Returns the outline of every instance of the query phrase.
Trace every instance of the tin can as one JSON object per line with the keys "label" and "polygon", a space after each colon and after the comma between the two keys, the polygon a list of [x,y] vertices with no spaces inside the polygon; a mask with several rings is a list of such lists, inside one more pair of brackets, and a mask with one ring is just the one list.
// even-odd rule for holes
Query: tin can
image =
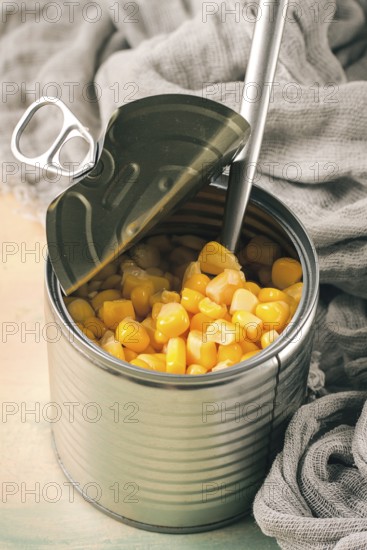
{"label": "tin can", "polygon": [[[287,255],[300,258],[303,269],[304,290],[300,304],[291,324],[276,342],[246,362],[221,371],[200,376],[182,376],[144,370],[114,358],[82,336],[72,323],[63,302],[61,290],[49,261],[46,270],[46,322],[57,324],[59,337],[48,343],[51,397],[59,409],[58,421],[53,424],[53,438],[59,462],[65,474],[88,501],[120,521],[148,530],[175,533],[199,532],[225,526],[249,513],[255,494],[263,482],[275,454],[281,447],[286,424],[305,398],[319,283],[317,258],[314,247],[301,223],[277,198],[255,185],[243,226],[243,238],[262,233],[279,243]],[[225,191],[212,184],[157,227],[153,233],[195,234],[213,240],[219,234],[224,209]]]}

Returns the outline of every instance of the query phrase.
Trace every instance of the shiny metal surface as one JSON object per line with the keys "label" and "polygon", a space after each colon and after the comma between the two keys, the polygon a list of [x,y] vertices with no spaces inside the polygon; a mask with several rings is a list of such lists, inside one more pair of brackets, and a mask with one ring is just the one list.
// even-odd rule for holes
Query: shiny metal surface
{"label": "shiny metal surface", "polygon": [[[59,176],[72,176],[74,181],[92,169],[97,159],[98,152],[98,148],[87,128],[83,126],[63,102],[57,98],[49,97],[41,97],[29,106],[14,129],[11,141],[11,150],[15,157],[20,161],[49,172]],[[63,113],[63,123],[60,131],[54,142],[44,154],[31,158],[26,156],[21,152],[20,145],[20,140],[23,133],[32,118],[38,110],[47,105],[54,105]],[[80,164],[80,168],[72,171],[66,169],[60,162],[60,153],[62,148],[67,142],[76,137],[80,137],[88,144],[89,148],[84,160]]]}
{"label": "shiny metal surface", "polygon": [[246,72],[241,109],[241,114],[249,123],[251,127],[251,135],[246,145],[236,157],[231,166],[223,226],[220,240],[228,249],[235,251],[240,237],[243,220],[257,168],[267,115],[272,92],[274,78],[284,27],[289,0],[260,0],[258,8],[259,12],[253,36],[248,64]]}
{"label": "shiny metal surface", "polygon": [[[60,462],[65,472],[85,498],[117,519],[145,529],[167,532],[194,532],[220,527],[249,513],[254,495],[264,479],[272,457],[281,444],[286,422],[301,404],[304,397],[311,349],[312,327],[318,297],[318,272],[315,252],[303,228],[290,212],[274,196],[254,186],[243,229],[243,237],[248,238],[261,232],[280,242],[288,255],[299,256],[303,266],[305,291],[290,331],[245,364],[202,376],[190,377],[147,371],[119,361],[85,339],[71,321],[63,304],[61,289],[49,261],[46,276],[46,320],[57,328],[57,337],[48,343],[51,398],[60,408],[60,418],[53,425],[53,435]],[[154,232],[194,233],[216,239],[220,231],[225,198],[224,190],[210,186],[155,228]]]}
{"label": "shiny metal surface", "polygon": [[91,172],[56,198],[49,206],[46,220],[47,238],[50,257],[60,282],[66,294],[71,293],[97,273],[101,268],[143,236],[145,232],[184,200],[189,199],[215,175],[220,174],[223,165],[230,163],[239,149],[244,145],[249,133],[249,125],[239,114],[216,102],[194,96],[175,94],[168,94],[145,98],[122,106],[112,116],[104,138],[103,148],[97,164]]}

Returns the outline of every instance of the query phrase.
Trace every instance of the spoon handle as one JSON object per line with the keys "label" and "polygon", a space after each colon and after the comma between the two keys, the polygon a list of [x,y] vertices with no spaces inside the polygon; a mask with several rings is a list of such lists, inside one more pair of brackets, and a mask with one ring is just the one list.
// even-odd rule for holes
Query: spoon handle
{"label": "spoon handle", "polygon": [[239,240],[244,216],[255,175],[263,137],[267,114],[272,92],[274,78],[287,12],[289,0],[260,0],[258,13],[254,31],[245,79],[240,113],[249,123],[251,127],[251,135],[245,147],[236,157],[231,166],[229,177],[221,240],[222,244],[231,251],[235,251]]}

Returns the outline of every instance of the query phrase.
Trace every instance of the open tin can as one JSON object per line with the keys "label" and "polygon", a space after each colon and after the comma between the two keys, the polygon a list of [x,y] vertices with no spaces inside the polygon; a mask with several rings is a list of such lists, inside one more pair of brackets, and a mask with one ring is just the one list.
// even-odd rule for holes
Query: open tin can
{"label": "open tin can", "polygon": [[[51,398],[62,410],[59,420],[53,424],[54,443],[61,467],[83,496],[104,512],[128,524],[153,531],[177,533],[197,532],[221,527],[249,513],[254,496],[262,483],[276,452],[280,449],[287,423],[305,398],[318,293],[318,268],[315,250],[301,223],[276,197],[255,186],[243,225],[244,240],[261,233],[280,244],[287,255],[300,259],[303,270],[303,296],[291,323],[276,342],[246,362],[221,371],[200,376],[180,376],[145,370],[115,359],[83,336],[72,321],[64,305],[60,286],[49,261],[46,270],[46,322],[57,324],[59,337],[48,345]],[[219,234],[224,209],[225,191],[218,186],[210,185],[149,233],[194,234],[212,241]]]}

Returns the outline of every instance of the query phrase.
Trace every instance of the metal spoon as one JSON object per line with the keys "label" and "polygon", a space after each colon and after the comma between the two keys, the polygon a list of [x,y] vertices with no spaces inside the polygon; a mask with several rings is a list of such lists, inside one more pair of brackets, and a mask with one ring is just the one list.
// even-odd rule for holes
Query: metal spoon
{"label": "metal spoon", "polygon": [[[252,186],[256,172],[273,85],[274,78],[287,12],[289,0],[276,0],[272,2],[268,0],[260,0],[259,5],[258,17],[254,31],[244,86],[243,98],[240,113],[249,123],[251,127],[251,135],[245,147],[236,157],[231,166],[229,177],[221,239],[222,244],[232,251],[236,249],[240,235],[243,221]],[[246,98],[252,88],[256,88],[256,94],[260,90],[260,98],[250,102]]]}

